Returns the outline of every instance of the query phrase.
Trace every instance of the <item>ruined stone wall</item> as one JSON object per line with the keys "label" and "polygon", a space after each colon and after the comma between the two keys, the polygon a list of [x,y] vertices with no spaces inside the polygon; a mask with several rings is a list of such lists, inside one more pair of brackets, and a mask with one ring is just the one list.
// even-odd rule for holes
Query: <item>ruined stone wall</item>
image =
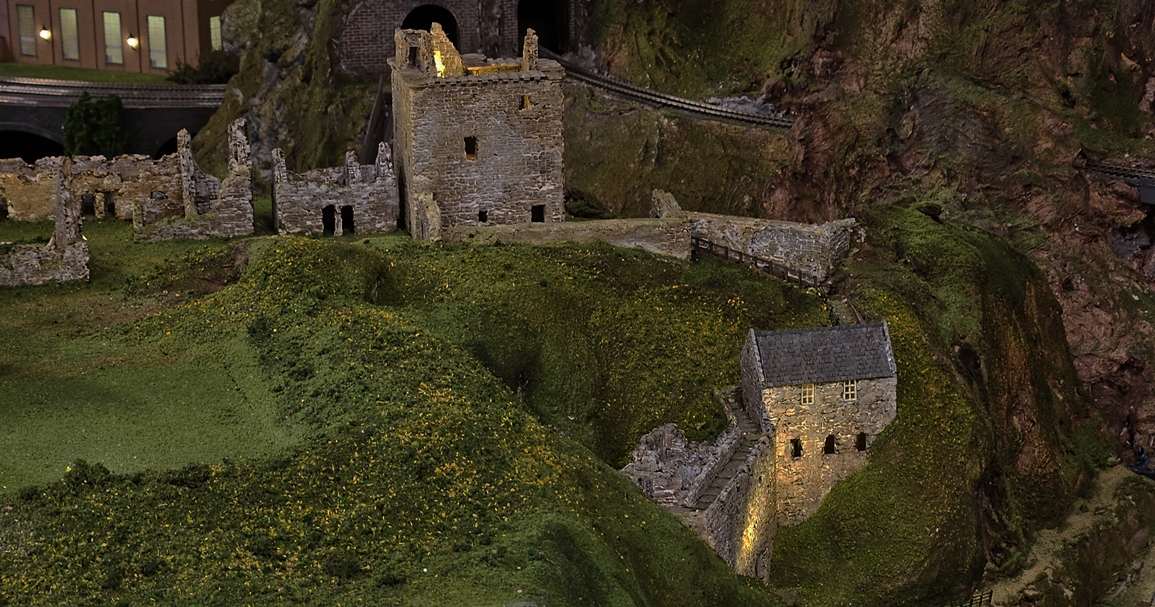
{"label": "ruined stone wall", "polygon": [[772,427],[762,396],[762,388],[765,384],[763,367],[758,355],[754,330],[751,329],[741,352],[740,363],[742,383],[743,405],[748,416],[764,431],[769,431]]}
{"label": "ruined stone wall", "polygon": [[[177,156],[171,155],[156,161],[145,155],[123,155],[108,159],[102,156],[79,156],[72,158],[73,168],[70,178],[72,196],[82,203],[87,200],[97,218],[101,218],[110,212],[118,219],[131,219],[133,203],[163,205],[166,200],[181,206],[182,193]],[[17,159],[0,160],[0,195],[8,209],[8,218],[21,221],[44,221],[52,218],[54,214],[56,167],[61,161],[61,156],[40,159],[35,165],[28,165]]]}
{"label": "ruined stone wall", "polygon": [[810,276],[817,283],[825,282],[849,252],[853,240],[856,223],[854,219],[843,219],[818,225],[700,213],[687,213],[691,222],[693,236],[768,260]]}
{"label": "ruined stone wall", "polygon": [[389,146],[382,141],[379,145],[375,165],[360,165],[352,152],[347,153],[345,166],[311,171],[301,175],[288,171],[281,149],[274,149],[273,190],[274,219],[280,234],[318,234],[324,232],[323,217],[325,207],[334,206],[334,235],[343,235],[342,207],[351,207],[355,233],[379,233],[397,230],[398,204],[398,192]]}
{"label": "ruined stone wall", "polygon": [[32,166],[18,158],[0,160],[0,204],[4,205],[8,220],[39,222],[53,219],[55,214],[57,179],[60,157],[41,158]]}
{"label": "ruined stone wall", "polygon": [[777,526],[775,502],[775,450],[770,436],[763,436],[756,444],[737,473],[723,489],[716,500],[704,511],[693,517],[692,526],[699,535],[705,539],[736,573],[768,580],[768,568]]}
{"label": "ruined stone wall", "polygon": [[89,278],[89,250],[86,242],[80,240],[81,224],[82,220],[78,200],[72,196],[70,186],[72,174],[72,163],[70,159],[57,157],[39,168],[52,168],[39,174],[46,180],[51,180],[53,190],[49,198],[54,201],[55,226],[52,240],[46,245],[14,245],[0,259],[0,286],[18,286],[70,281]]}
{"label": "ruined stone wall", "polygon": [[[867,450],[881,430],[894,419],[896,412],[896,377],[875,378],[857,381],[857,401],[843,401],[843,382],[814,384],[814,404],[801,404],[801,386],[786,386],[764,389],[762,397],[774,426],[777,461],[777,501],[778,523],[785,526],[798,524],[813,514],[834,484],[848,477],[867,463],[867,451],[858,451],[855,440],[859,433],[865,433]],[[835,436],[835,454],[824,454],[824,443],[829,435]],[[801,439],[802,457],[793,457],[792,439]]]}
{"label": "ruined stone wall", "polygon": [[[230,124],[228,174],[223,182],[203,172],[193,159],[187,131],[182,130],[178,135],[178,151],[176,155],[179,171],[181,191],[181,199],[150,199],[133,203],[134,242],[152,242],[177,238],[202,239],[253,234],[252,179],[252,167],[244,118]],[[184,212],[178,215],[178,208]]]}
{"label": "ruined stone wall", "polygon": [[554,61],[540,60],[538,71],[517,71],[439,78],[401,64],[402,69],[397,69],[392,77],[396,149],[407,225],[412,225],[419,195],[430,191],[439,206],[442,226],[531,223],[533,205],[544,205],[543,222],[560,222],[564,220],[562,158],[563,146],[561,120],[563,101],[560,83],[565,71]]}
{"label": "ruined stone wall", "polygon": [[688,224],[684,221],[660,219],[616,219],[595,221],[552,223],[529,223],[499,226],[459,226],[445,229],[441,236],[448,241],[465,241],[481,244],[490,244],[497,241],[508,243],[551,244],[555,243],[600,241],[623,247],[636,247],[655,253],[688,259],[690,252],[690,236]]}

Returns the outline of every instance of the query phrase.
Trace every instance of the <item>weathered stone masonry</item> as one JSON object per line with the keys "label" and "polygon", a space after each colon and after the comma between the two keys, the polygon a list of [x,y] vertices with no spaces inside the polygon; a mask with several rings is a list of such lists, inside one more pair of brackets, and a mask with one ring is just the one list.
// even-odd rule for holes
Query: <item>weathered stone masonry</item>
{"label": "weathered stone masonry", "polygon": [[192,156],[189,133],[183,130],[178,135],[178,151],[176,155],[179,171],[180,196],[151,198],[145,201],[134,201],[133,208],[134,241],[149,242],[178,238],[201,239],[246,235],[254,233],[250,150],[245,133],[246,123],[242,118],[230,124],[228,174],[222,182],[200,170]]}
{"label": "weathered stone masonry", "polygon": [[[391,61],[395,128],[394,147],[406,229],[417,238],[426,238],[424,210],[419,201],[422,194],[432,194],[442,226],[559,222],[564,220],[562,161],[562,95],[560,83],[565,71],[555,62],[528,55],[518,59],[465,63],[435,24],[432,32],[400,30],[396,33],[397,53]],[[526,49],[537,49],[531,38]]]}
{"label": "weathered stone masonry", "polygon": [[833,486],[865,465],[868,450],[877,435],[896,415],[896,369],[886,322],[867,324],[768,332],[750,332],[741,357],[744,398],[748,413],[773,433],[777,475],[776,497],[778,524],[790,526],[803,521],[813,513]]}
{"label": "weathered stone masonry", "polygon": [[274,164],[273,201],[274,222],[280,234],[325,234],[343,235],[349,226],[357,233],[378,233],[396,231],[398,211],[397,186],[388,145],[382,142],[379,146],[375,165],[360,165],[352,152],[347,153],[345,166],[311,171],[301,176],[288,170],[281,149],[275,149],[273,153]]}
{"label": "weathered stone masonry", "polygon": [[55,226],[53,238],[45,245],[16,245],[5,255],[0,258],[0,286],[18,286],[77,280],[87,280],[89,276],[89,252],[87,243],[80,239],[81,218],[78,200],[71,195],[70,186],[72,163],[69,158],[57,158],[55,166],[50,163],[44,163],[43,168],[53,167],[42,175],[53,174],[52,181],[53,192],[49,199],[55,201]]}

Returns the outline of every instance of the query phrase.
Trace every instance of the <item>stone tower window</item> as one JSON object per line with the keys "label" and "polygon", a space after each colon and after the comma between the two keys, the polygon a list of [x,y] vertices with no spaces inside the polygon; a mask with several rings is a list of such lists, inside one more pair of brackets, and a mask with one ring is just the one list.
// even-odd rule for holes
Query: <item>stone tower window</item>
{"label": "stone tower window", "polygon": [[520,109],[525,110],[530,109],[532,106],[531,102],[530,95],[526,94],[521,96]]}
{"label": "stone tower window", "polygon": [[475,160],[477,157],[477,137],[465,137],[465,146],[466,158],[469,160]]}
{"label": "stone tower window", "polygon": [[865,433],[858,433],[856,437],[856,447],[857,451],[861,452],[865,452],[867,449],[867,438]]}
{"label": "stone tower window", "polygon": [[481,210],[478,214],[478,221],[482,223],[486,223],[488,219],[488,214],[486,210]]}
{"label": "stone tower window", "polygon": [[417,67],[418,57],[418,47],[412,45],[409,49],[408,63],[409,67]]}
{"label": "stone tower window", "polygon": [[834,435],[828,435],[825,440],[823,449],[823,453],[827,455],[836,453],[836,439]]}
{"label": "stone tower window", "polygon": [[790,440],[791,448],[791,457],[797,459],[802,457],[803,452],[801,439],[795,438]]}
{"label": "stone tower window", "polygon": [[814,384],[810,383],[800,385],[801,389],[800,404],[807,405],[814,404]]}
{"label": "stone tower window", "polygon": [[531,208],[531,222],[545,222],[545,205],[533,205]]}
{"label": "stone tower window", "polygon": [[844,382],[842,396],[845,401],[857,401],[857,380],[848,380]]}

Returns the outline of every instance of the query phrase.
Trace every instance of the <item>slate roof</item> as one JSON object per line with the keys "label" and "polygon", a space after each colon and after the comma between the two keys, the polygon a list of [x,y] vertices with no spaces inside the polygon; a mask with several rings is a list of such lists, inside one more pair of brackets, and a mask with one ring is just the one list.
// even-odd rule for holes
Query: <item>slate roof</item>
{"label": "slate roof", "polygon": [[762,364],[766,387],[793,385],[809,383],[825,383],[855,379],[866,379],[895,376],[896,368],[887,325],[885,321],[877,323],[834,326],[754,333],[758,353]]}

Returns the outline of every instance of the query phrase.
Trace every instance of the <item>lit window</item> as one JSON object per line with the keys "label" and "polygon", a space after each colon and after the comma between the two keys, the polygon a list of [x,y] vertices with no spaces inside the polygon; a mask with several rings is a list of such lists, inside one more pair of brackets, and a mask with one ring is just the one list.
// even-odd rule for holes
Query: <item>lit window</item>
{"label": "lit window", "polygon": [[843,393],[843,399],[847,401],[857,401],[857,380],[848,380],[844,382]]}
{"label": "lit window", "polygon": [[79,60],[79,47],[77,21],[77,13],[76,9],[68,8],[62,8],[60,11],[60,23],[61,45],[62,58],[68,60]]}
{"label": "lit window", "polygon": [[809,383],[801,385],[801,394],[800,403],[805,405],[814,404],[814,384]]}
{"label": "lit window", "polygon": [[525,110],[530,109],[532,106],[530,95],[526,94],[521,96],[521,100],[520,109]]}
{"label": "lit window", "polygon": [[17,5],[17,15],[20,43],[20,54],[27,56],[37,56],[37,49],[34,7],[27,5]]}
{"label": "lit window", "polygon": [[221,20],[220,16],[214,16],[209,19],[210,38],[211,50],[221,50],[223,46],[222,44],[221,29]]}
{"label": "lit window", "polygon": [[105,62],[109,64],[122,65],[124,62],[122,40],[121,17],[119,12],[104,12],[103,17],[105,52]]}
{"label": "lit window", "polygon": [[151,15],[147,17],[147,25],[149,52],[149,63],[150,67],[160,69],[167,69],[167,49],[165,27],[165,18],[162,16]]}

